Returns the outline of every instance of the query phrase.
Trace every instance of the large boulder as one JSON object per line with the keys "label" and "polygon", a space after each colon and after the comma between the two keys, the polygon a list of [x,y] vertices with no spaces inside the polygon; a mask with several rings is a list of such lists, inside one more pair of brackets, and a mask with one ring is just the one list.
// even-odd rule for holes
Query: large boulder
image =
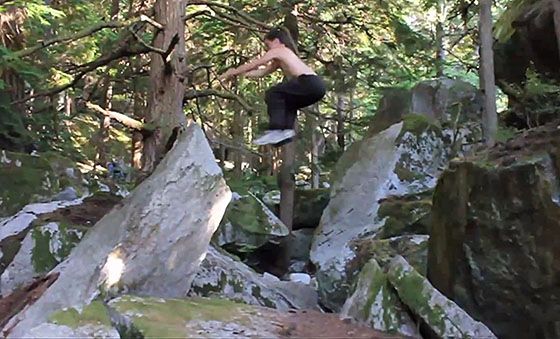
{"label": "large boulder", "polygon": [[33,304],[10,320],[4,329],[10,329],[9,336],[14,337],[24,337],[27,331],[44,322],[54,312],[63,308],[80,307],[100,295],[110,297],[124,292],[161,297],[180,297],[186,295],[200,263],[204,258],[211,236],[217,227],[231,198],[231,194],[214,159],[210,148],[200,128],[191,123],[180,135],[176,144],[164,158],[150,177],[145,180],[118,206],[102,218],[74,249],[69,258],[54,269],[61,274],[57,281]]}
{"label": "large boulder", "polygon": [[374,258],[384,267],[397,255],[403,256],[417,271],[426,277],[427,265],[428,245],[429,235],[406,235],[394,237],[386,239],[365,238],[354,241],[352,249],[355,253],[355,258],[353,264],[356,267],[360,267],[370,258]]}
{"label": "large boulder", "polygon": [[401,256],[395,256],[388,266],[388,271],[387,275],[390,282],[397,292],[402,302],[416,315],[420,317],[429,328],[431,332],[436,334],[438,338],[476,338],[495,339],[496,337],[484,324],[474,319],[466,312],[432,286],[426,278],[421,275]]}
{"label": "large boulder", "polygon": [[[434,188],[438,177],[452,157],[464,154],[480,139],[479,110],[480,99],[477,90],[467,83],[445,79],[421,83],[408,93],[399,93],[399,100],[384,98],[367,136],[361,141],[352,145],[342,156],[337,166],[329,204],[323,214],[312,245],[311,259],[317,267],[320,297],[324,304],[334,310],[339,310],[348,295],[348,276],[356,274],[360,267],[349,265],[356,255],[349,245],[361,238],[373,236],[383,237],[411,233],[406,227],[396,226],[389,216],[380,212],[380,203],[392,196],[408,196],[409,201],[421,201],[428,191]],[[416,211],[426,203],[418,203],[416,207],[408,209],[410,217],[404,216],[406,226],[413,226],[425,212]],[[425,228],[420,227],[419,232],[425,233]]]}
{"label": "large boulder", "polygon": [[281,281],[277,278],[268,274],[264,276],[257,273],[249,267],[225,253],[211,246],[192,284],[191,295],[207,297],[216,296],[243,302],[247,304],[270,307],[282,310],[294,309],[318,309],[318,304],[317,292],[307,285],[288,281]]}
{"label": "large boulder", "polygon": [[398,333],[409,337],[420,338],[416,325],[407,312],[389,283],[386,275],[376,261],[372,258],[363,268],[360,273],[353,293],[346,301],[341,311],[341,316],[345,318],[349,317],[356,321],[367,324],[370,327],[380,331]]}
{"label": "large boulder", "polygon": [[557,302],[560,298],[560,243],[557,238],[560,231],[560,195],[558,187],[560,168],[560,131],[555,123],[527,133],[477,157],[453,162],[441,177],[434,195],[432,234],[429,245],[428,276],[436,287],[475,317],[482,320],[501,338],[518,338],[521,333],[524,338],[560,338],[560,306]]}
{"label": "large boulder", "polygon": [[286,237],[289,233],[288,229],[282,222],[263,202],[251,193],[242,196],[234,192],[231,202],[228,207],[224,218],[220,226],[213,237],[215,243],[222,247],[226,248],[230,253],[243,254],[250,253],[268,243],[279,244],[282,238]]}
{"label": "large boulder", "polygon": [[7,295],[17,288],[30,283],[38,276],[44,275],[65,259],[87,231],[111,209],[121,198],[111,194],[99,192],[92,196],[82,199],[27,205],[18,214],[0,223],[0,287],[1,295]]}
{"label": "large boulder", "polygon": [[29,230],[33,228],[33,224],[44,215],[72,206],[83,204],[81,198],[73,201],[59,201],[47,203],[40,203],[27,205],[19,212],[11,217],[5,218],[0,222],[0,275],[14,259],[20,248],[22,242],[26,236]]}

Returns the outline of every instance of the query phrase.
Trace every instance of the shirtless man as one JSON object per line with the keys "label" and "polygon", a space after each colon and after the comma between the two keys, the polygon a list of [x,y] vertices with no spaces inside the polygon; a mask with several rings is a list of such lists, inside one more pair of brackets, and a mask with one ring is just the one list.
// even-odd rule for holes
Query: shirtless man
{"label": "shirtless man", "polygon": [[270,120],[268,130],[260,137],[254,140],[254,144],[261,145],[271,144],[278,146],[289,142],[295,135],[294,127],[298,109],[312,105],[322,99],[327,91],[324,81],[307,65],[297,56],[295,44],[288,31],[284,28],[274,28],[263,38],[267,51],[263,56],[238,67],[227,71],[220,76],[220,80],[226,80],[239,75],[256,78],[267,75],[280,68],[287,79],[266,91],[265,99]]}

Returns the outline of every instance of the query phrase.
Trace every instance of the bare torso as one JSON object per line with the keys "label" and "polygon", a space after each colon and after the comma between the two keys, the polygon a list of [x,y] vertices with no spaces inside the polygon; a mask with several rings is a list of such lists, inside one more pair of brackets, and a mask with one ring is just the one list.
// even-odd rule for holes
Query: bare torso
{"label": "bare torso", "polygon": [[278,67],[282,69],[283,73],[290,78],[297,77],[304,74],[310,74],[314,75],[316,74],[312,68],[307,65],[292,51],[286,47],[278,47],[274,49],[274,61]]}

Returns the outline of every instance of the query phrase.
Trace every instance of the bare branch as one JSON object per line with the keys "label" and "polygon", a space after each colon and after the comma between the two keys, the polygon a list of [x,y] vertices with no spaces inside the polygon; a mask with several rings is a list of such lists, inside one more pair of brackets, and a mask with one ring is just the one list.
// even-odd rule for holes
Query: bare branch
{"label": "bare branch", "polygon": [[147,16],[143,14],[140,17],[140,21],[149,23],[149,24],[153,26],[159,30],[163,30],[164,28],[165,27],[161,24],[157,22],[148,16]]}
{"label": "bare branch", "polygon": [[86,107],[94,111],[117,121],[127,127],[141,131],[153,131],[155,128],[135,119],[131,118],[124,114],[117,112],[107,110],[97,105],[90,102],[85,102]]}

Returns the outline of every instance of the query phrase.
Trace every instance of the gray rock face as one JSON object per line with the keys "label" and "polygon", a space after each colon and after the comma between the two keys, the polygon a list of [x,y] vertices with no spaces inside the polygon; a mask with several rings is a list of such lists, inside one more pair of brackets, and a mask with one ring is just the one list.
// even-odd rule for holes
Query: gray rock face
{"label": "gray rock face", "polygon": [[13,327],[10,336],[21,337],[30,329],[44,322],[51,313],[66,307],[78,307],[88,302],[101,293],[111,295],[129,291],[136,294],[166,297],[178,297],[186,295],[197,269],[205,254],[212,234],[216,229],[231,198],[231,194],[214,159],[210,148],[200,128],[192,123],[180,136],[177,143],[161,162],[152,175],[141,184],[116,208],[100,220],[73,251],[69,258],[54,270],[61,273],[58,279],[38,301],[12,319],[6,327]]}
{"label": "gray rock face", "polygon": [[301,309],[316,309],[318,304],[317,292],[310,287],[301,283],[282,281],[271,275],[260,275],[244,264],[211,246],[203,263],[193,282],[190,294],[204,297],[215,296],[224,297],[231,300],[237,300],[249,304],[269,307],[284,310],[292,308]]}
{"label": "gray rock face", "polygon": [[483,324],[473,319],[463,310],[452,301],[447,298],[430,284],[427,279],[420,275],[402,256],[396,256],[389,265],[388,276],[389,281],[396,290],[402,302],[409,307],[412,312],[422,318],[427,324],[439,337],[446,338],[487,338],[489,339],[497,337]]}

